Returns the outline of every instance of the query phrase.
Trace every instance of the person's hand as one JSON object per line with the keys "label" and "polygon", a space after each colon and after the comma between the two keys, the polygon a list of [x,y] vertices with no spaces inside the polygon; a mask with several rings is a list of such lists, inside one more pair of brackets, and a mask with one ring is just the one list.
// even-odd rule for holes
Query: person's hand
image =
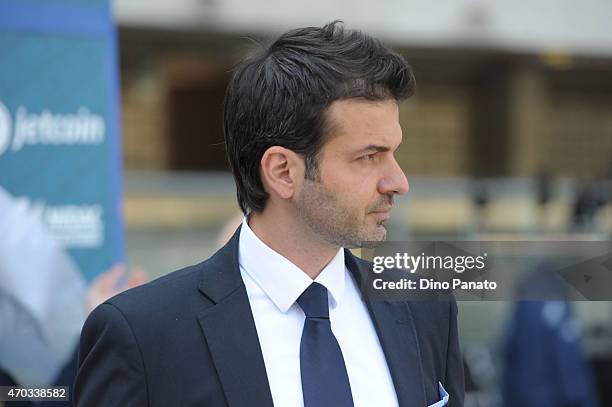
{"label": "person's hand", "polygon": [[133,268],[128,271],[123,263],[118,263],[108,270],[96,277],[89,288],[86,298],[85,305],[85,310],[87,315],[95,308],[109,298],[127,289],[135,287],[146,282],[147,278],[145,272],[140,268]]}

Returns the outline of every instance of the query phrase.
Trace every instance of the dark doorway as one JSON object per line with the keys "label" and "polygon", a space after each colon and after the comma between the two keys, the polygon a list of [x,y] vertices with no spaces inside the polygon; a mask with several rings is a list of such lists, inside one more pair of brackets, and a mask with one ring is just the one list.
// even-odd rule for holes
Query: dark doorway
{"label": "dark doorway", "polygon": [[182,84],[172,89],[169,95],[169,129],[170,165],[172,170],[191,171],[215,170],[228,172],[229,168],[225,153],[222,126],[222,104],[227,81],[222,79],[208,83]]}

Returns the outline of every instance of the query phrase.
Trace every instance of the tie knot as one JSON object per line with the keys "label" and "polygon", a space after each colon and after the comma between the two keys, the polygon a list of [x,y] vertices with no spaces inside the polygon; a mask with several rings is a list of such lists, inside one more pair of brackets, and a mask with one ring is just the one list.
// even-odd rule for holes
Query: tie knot
{"label": "tie knot", "polygon": [[328,296],[326,287],[318,283],[313,282],[300,296],[297,300],[298,305],[302,308],[307,318],[324,318],[329,319]]}

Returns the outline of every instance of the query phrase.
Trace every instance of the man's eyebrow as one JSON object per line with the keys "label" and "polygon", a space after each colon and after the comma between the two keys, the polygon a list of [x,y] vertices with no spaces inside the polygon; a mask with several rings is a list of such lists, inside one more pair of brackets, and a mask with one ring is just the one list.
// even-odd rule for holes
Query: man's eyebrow
{"label": "man's eyebrow", "polygon": [[[356,153],[363,153],[371,151],[382,152],[386,152],[391,150],[390,146],[382,145],[371,144],[367,146],[357,151],[359,152]],[[400,143],[396,149],[400,147],[401,145],[401,141]]]}

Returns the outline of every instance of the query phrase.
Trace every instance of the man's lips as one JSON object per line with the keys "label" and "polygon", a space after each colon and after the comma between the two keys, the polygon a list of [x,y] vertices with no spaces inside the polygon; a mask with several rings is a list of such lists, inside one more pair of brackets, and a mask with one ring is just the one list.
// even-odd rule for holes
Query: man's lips
{"label": "man's lips", "polygon": [[378,222],[386,221],[390,218],[390,214],[392,207],[392,206],[389,207],[381,208],[371,212],[371,214],[375,216],[376,217]]}
{"label": "man's lips", "polygon": [[394,206],[388,206],[386,207],[377,209],[371,212],[372,213],[390,213],[393,207]]}

